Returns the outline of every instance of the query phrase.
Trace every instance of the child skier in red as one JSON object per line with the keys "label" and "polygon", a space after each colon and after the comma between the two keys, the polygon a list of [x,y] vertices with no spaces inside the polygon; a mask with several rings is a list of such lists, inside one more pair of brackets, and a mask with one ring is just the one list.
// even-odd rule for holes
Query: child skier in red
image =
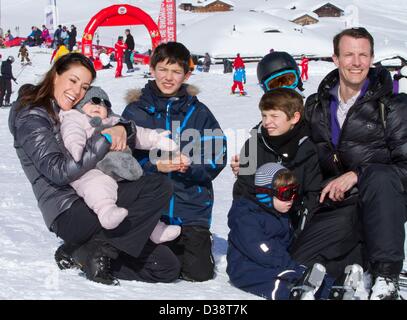
{"label": "child skier in red", "polygon": [[301,67],[301,79],[304,80],[308,80],[308,67],[309,59],[307,58],[303,55],[301,61],[300,65]]}
{"label": "child skier in red", "polygon": [[116,78],[121,77],[122,77],[123,58],[124,52],[127,48],[127,46],[123,41],[123,36],[119,36],[118,39],[118,40],[115,45],[115,58],[117,62],[116,70],[115,75]]}

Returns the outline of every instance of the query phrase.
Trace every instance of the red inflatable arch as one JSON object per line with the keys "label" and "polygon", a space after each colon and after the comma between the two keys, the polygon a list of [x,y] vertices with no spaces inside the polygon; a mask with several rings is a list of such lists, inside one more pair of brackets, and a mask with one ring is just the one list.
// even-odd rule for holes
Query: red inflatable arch
{"label": "red inflatable arch", "polygon": [[145,25],[150,35],[152,42],[152,50],[161,42],[161,37],[157,25],[147,13],[136,7],[124,4],[122,5],[113,5],[103,9],[93,16],[85,28],[82,40],[82,53],[89,57],[93,57],[92,43],[94,34],[98,27],[113,26],[142,25]]}

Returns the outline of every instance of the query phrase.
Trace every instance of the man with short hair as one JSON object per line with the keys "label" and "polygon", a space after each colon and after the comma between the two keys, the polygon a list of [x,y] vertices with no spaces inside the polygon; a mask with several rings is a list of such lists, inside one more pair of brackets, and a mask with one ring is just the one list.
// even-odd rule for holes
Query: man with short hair
{"label": "man with short hair", "polygon": [[125,51],[125,62],[127,66],[127,73],[134,72],[133,64],[131,60],[131,55],[135,47],[134,39],[130,32],[130,29],[126,29],[125,31],[126,37],[125,44],[127,45],[127,49]]}
{"label": "man with short hair", "polygon": [[399,298],[399,274],[403,267],[406,211],[407,161],[407,95],[392,95],[392,80],[389,72],[383,68],[372,68],[374,56],[374,39],[365,28],[352,28],[343,31],[334,37],[333,43],[334,47],[333,61],[337,67],[322,80],[317,93],[312,95],[307,99],[305,108],[306,118],[310,124],[312,140],[317,144],[320,164],[324,178],[329,181],[321,192],[320,203],[328,200],[339,203],[347,198],[348,194],[355,186],[358,190],[358,199],[368,268],[373,277],[373,285],[370,295],[371,300],[387,300]]}

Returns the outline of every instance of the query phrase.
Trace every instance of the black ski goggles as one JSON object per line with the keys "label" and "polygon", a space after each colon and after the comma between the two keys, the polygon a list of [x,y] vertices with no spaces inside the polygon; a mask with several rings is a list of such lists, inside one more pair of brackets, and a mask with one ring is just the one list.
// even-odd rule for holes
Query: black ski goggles
{"label": "black ski goggles", "polygon": [[296,199],[298,195],[299,184],[290,184],[286,186],[279,187],[276,189],[272,189],[260,187],[256,187],[255,191],[258,193],[267,194],[271,196],[275,196],[278,199],[282,201],[291,201]]}
{"label": "black ski goggles", "polygon": [[103,104],[105,107],[110,109],[112,106],[109,100],[98,98],[100,97],[92,97],[91,99],[91,103],[97,105]]}
{"label": "black ski goggles", "polygon": [[296,72],[292,70],[287,70],[271,75],[270,77],[263,81],[262,86],[265,92],[278,88],[282,88],[295,89],[298,85],[299,80]]}

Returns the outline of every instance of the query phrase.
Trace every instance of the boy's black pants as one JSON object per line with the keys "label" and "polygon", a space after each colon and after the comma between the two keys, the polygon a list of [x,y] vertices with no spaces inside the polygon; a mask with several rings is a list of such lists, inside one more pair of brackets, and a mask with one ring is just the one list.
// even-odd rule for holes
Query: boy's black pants
{"label": "boy's black pants", "polygon": [[188,281],[196,281],[201,282],[213,279],[214,275],[214,260],[212,254],[212,235],[208,228],[201,226],[182,226],[182,230],[179,237],[173,241],[166,243],[171,250],[176,254],[181,264],[181,278]]}
{"label": "boy's black pants", "polygon": [[342,275],[347,265],[356,263],[364,266],[360,225],[360,221],[357,209],[357,204],[347,206],[317,211],[308,223],[305,228],[291,246],[290,251],[293,259],[299,263],[310,267],[315,263],[321,263],[326,267],[328,274],[336,278]]}

